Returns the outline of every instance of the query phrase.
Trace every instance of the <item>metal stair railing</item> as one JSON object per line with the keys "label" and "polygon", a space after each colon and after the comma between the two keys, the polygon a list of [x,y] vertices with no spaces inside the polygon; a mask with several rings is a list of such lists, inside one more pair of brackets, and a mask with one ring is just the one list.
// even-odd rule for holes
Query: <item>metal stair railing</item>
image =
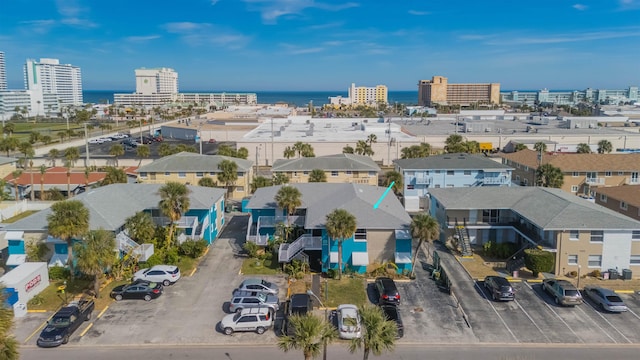
{"label": "metal stair railing", "polygon": [[312,236],[309,234],[302,234],[298,239],[291,243],[281,244],[279,249],[278,256],[279,262],[289,262],[297,255],[301,252],[305,250],[320,250],[322,246],[322,238],[318,236]]}
{"label": "metal stair railing", "polygon": [[457,234],[460,241],[461,250],[462,256],[473,256],[473,252],[471,246],[467,228],[466,227],[466,220],[462,220],[465,222],[461,225],[460,225],[457,218],[455,220],[456,235]]}

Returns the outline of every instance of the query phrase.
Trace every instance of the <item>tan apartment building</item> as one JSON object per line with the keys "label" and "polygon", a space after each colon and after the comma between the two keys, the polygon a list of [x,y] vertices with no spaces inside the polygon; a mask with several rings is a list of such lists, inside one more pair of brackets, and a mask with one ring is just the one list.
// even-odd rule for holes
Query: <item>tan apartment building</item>
{"label": "tan apartment building", "polygon": [[[513,243],[515,248],[534,248],[539,247],[556,255],[553,273],[559,277],[579,269],[584,274],[597,270],[601,271],[631,269],[636,278],[640,269],[640,222],[558,189],[538,187],[471,187],[467,188],[432,189],[430,212],[441,225],[440,240],[444,242],[456,234],[461,225],[471,245],[481,249],[486,242]],[[523,255],[519,252],[515,258]]]}
{"label": "tan apartment building", "polygon": [[594,189],[600,187],[640,184],[640,153],[612,154],[603,154],[591,153],[587,154],[567,153],[543,153],[539,159],[537,151],[526,149],[517,152],[501,154],[503,164],[514,167],[512,183],[530,187],[535,184],[536,169],[541,165],[548,164],[560,169],[564,176],[564,183],[560,189],[578,195],[593,195]]}
{"label": "tan apartment building", "polygon": [[12,174],[12,172],[16,170],[16,166],[18,159],[14,158],[0,156],[0,178],[4,178],[11,174]]}
{"label": "tan apartment building", "polygon": [[640,185],[621,185],[623,186],[601,187],[595,189],[594,199],[597,204],[618,212],[631,218],[640,221]]}
{"label": "tan apartment building", "polygon": [[448,78],[441,76],[433,76],[431,80],[420,80],[418,84],[418,105],[422,106],[447,105],[469,105],[474,103],[487,104],[498,104],[500,101],[500,83],[469,83],[465,84],[461,83],[455,84],[448,83]]}
{"label": "tan apartment building", "polygon": [[279,159],[274,162],[272,169],[272,174],[282,173],[286,175],[290,183],[308,183],[311,172],[315,169],[320,169],[324,171],[328,183],[350,183],[378,186],[378,175],[381,170],[379,166],[369,157],[355,154],[337,154],[326,156],[290,159]]}
{"label": "tan apartment building", "polygon": [[227,160],[235,162],[237,166],[237,179],[233,185],[233,189],[229,194],[229,198],[240,200],[250,194],[250,183],[253,176],[253,162],[248,160],[224,156],[214,155],[203,155],[186,152],[163,157],[137,169],[138,178],[138,182],[143,183],[162,184],[170,181],[193,185],[197,185],[200,180],[206,177],[212,178],[219,188],[226,188],[225,184],[218,180],[217,176],[220,172],[219,165],[222,161]]}

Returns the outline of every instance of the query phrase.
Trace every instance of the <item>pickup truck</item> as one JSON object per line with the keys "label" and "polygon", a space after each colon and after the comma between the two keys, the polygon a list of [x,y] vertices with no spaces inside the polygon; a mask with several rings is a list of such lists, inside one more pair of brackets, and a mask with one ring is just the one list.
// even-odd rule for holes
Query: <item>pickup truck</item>
{"label": "pickup truck", "polygon": [[37,345],[41,347],[56,347],[68,343],[70,337],[74,331],[78,329],[83,322],[89,320],[95,307],[95,302],[91,299],[80,299],[80,300],[72,302],[67,306],[62,308],[48,321],[46,326],[42,331],[37,341]]}

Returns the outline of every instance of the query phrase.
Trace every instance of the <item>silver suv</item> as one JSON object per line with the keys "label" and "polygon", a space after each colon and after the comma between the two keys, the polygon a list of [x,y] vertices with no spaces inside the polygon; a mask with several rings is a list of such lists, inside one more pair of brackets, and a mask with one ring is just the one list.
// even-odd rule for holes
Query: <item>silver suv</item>
{"label": "silver suv", "polygon": [[229,312],[236,312],[244,309],[262,307],[268,307],[275,313],[279,308],[279,301],[278,296],[264,293],[247,291],[235,290],[229,306]]}
{"label": "silver suv", "polygon": [[227,335],[231,335],[233,332],[242,331],[254,331],[259,334],[263,334],[266,329],[270,328],[273,324],[273,317],[272,310],[267,307],[259,307],[257,308],[253,308],[243,309],[242,311],[235,314],[226,315],[220,323],[222,331]]}
{"label": "silver suv", "polygon": [[553,297],[556,304],[564,306],[573,306],[582,304],[583,302],[582,296],[576,287],[568,281],[564,280],[552,279],[544,279],[542,283],[543,289],[547,292]]}

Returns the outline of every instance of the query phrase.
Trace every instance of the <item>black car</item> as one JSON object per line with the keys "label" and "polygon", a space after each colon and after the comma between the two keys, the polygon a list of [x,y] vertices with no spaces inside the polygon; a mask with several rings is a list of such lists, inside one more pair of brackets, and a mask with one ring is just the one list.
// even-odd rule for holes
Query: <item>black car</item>
{"label": "black car", "polygon": [[130,284],[117,286],[111,291],[110,296],[117,301],[125,299],[142,299],[146,301],[149,301],[158,297],[163,293],[163,285],[159,283],[139,280]]}
{"label": "black car", "polygon": [[375,281],[375,286],[378,292],[379,296],[379,304],[390,304],[395,305],[400,304],[400,295],[393,279],[386,277],[378,277]]}
{"label": "black car", "polygon": [[381,308],[386,316],[387,320],[394,321],[397,326],[397,338],[403,337],[404,333],[404,328],[402,318],[399,309],[394,305],[380,305]]}
{"label": "black car", "polygon": [[305,293],[299,293],[295,294],[292,294],[289,301],[287,305],[286,316],[286,322],[285,331],[286,335],[291,336],[295,334],[295,330],[289,319],[290,316],[297,315],[303,316],[304,315],[311,311],[312,307],[311,296]]}
{"label": "black car", "polygon": [[510,283],[506,278],[498,276],[487,276],[484,281],[484,285],[486,289],[490,292],[491,298],[495,301],[507,301],[514,300],[515,296],[513,288]]}

